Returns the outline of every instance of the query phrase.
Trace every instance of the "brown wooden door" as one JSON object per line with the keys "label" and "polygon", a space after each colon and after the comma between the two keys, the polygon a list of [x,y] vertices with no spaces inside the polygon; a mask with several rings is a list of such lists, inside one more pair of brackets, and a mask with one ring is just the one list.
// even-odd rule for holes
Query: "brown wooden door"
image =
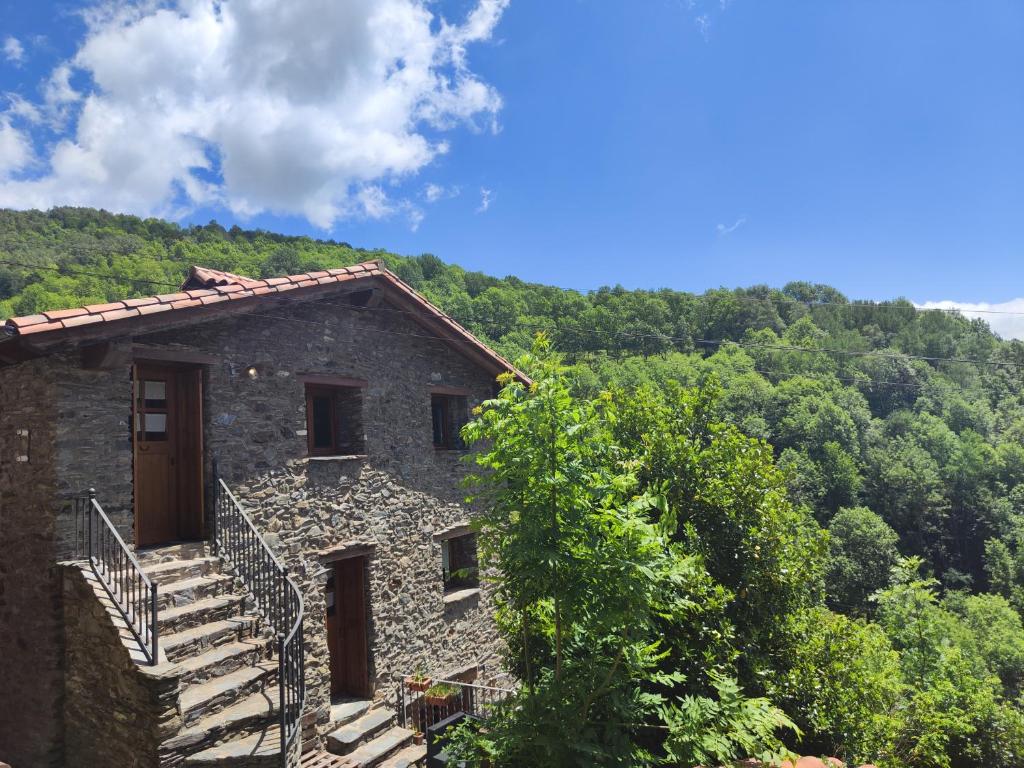
{"label": "brown wooden door", "polygon": [[331,673],[331,695],[358,697],[368,697],[371,693],[369,688],[368,629],[365,590],[365,577],[366,561],[364,557],[353,557],[336,562],[326,588],[326,617]]}
{"label": "brown wooden door", "polygon": [[197,369],[184,369],[139,363],[135,368],[134,395],[134,474],[136,545],[147,546],[185,539],[196,539],[202,536],[201,372]]}

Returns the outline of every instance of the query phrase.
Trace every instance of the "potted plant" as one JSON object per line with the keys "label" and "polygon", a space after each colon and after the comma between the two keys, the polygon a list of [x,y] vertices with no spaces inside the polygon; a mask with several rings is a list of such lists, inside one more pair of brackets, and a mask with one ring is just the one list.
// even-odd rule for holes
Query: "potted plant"
{"label": "potted plant", "polygon": [[431,685],[431,679],[425,675],[422,671],[417,671],[406,678],[405,682],[409,689],[414,692],[422,692],[427,690]]}
{"label": "potted plant", "polygon": [[461,694],[461,687],[448,683],[437,683],[432,685],[425,691],[424,696],[427,705],[432,706],[447,707],[454,703]]}
{"label": "potted plant", "polygon": [[413,741],[414,745],[419,746],[424,743],[424,734],[421,730],[416,730],[413,735]]}

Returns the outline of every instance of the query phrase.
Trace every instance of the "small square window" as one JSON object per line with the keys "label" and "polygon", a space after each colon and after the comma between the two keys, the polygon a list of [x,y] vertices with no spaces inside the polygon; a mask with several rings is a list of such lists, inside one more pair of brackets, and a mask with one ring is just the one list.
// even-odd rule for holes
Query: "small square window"
{"label": "small square window", "polygon": [[308,448],[310,456],[358,455],[365,451],[362,414],[362,388],[355,387],[306,384],[306,403]]}
{"label": "small square window", "polygon": [[460,434],[461,429],[468,420],[468,405],[466,396],[434,394],[431,397],[431,405],[433,440],[434,446],[439,449],[460,450],[465,447]]}
{"label": "small square window", "polygon": [[479,585],[476,534],[466,534],[441,541],[442,571],[445,592],[475,587]]}

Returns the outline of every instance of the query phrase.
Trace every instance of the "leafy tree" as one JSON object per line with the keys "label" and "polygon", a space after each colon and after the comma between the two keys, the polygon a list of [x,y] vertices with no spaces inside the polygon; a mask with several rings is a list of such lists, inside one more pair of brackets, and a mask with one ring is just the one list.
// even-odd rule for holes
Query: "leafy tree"
{"label": "leafy tree", "polygon": [[880,516],[865,507],[842,508],[829,523],[829,555],[826,581],[828,602],[834,609],[850,614],[864,616],[869,614],[873,605],[869,600],[872,594],[888,585],[891,572],[899,558],[898,535]]}
{"label": "leafy tree", "polygon": [[[572,397],[564,370],[541,336],[532,355],[521,362],[534,378],[527,388],[508,377],[498,398],[485,404],[475,420],[464,428],[465,440],[482,446],[474,461],[483,471],[475,476],[476,500],[484,506],[482,550],[495,578],[498,623],[509,648],[509,666],[523,682],[521,692],[489,719],[486,735],[458,732],[456,753],[476,765],[485,759],[498,766],[639,765],[655,761],[654,748],[677,760],[732,758],[740,750],[778,756],[782,747],[773,733],[789,721],[764,701],[743,699],[734,683],[719,675],[709,679],[718,695],[675,699],[672,688],[684,680],[681,670],[663,668],[669,650],[660,633],[664,622],[691,627],[714,621],[726,594],[709,576],[700,557],[672,540],[673,527],[666,525],[666,499],[640,482],[627,455],[614,439],[615,403],[607,396],[585,401]],[[648,743],[663,728],[661,744]]]}

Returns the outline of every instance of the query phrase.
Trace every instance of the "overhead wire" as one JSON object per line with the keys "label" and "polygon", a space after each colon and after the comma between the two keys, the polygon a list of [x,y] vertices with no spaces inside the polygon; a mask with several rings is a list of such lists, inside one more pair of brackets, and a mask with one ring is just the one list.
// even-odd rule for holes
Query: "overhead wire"
{"label": "overhead wire", "polygon": [[[520,329],[601,337],[611,336],[625,339],[650,340],[678,344],[717,347],[732,345],[737,347],[810,354],[823,354],[839,356],[921,361],[931,363],[953,363],[1010,368],[1024,368],[1024,363],[1005,361],[918,355],[886,352],[878,350],[848,350],[723,339],[708,339],[670,336],[659,333],[641,333],[625,331],[604,331],[596,329],[520,322],[510,323],[480,317],[466,323],[438,309],[435,317],[448,320],[460,326],[477,325]],[[393,312],[411,316],[428,317],[432,315],[394,307],[371,307],[337,303],[338,307],[361,312]],[[116,277],[127,281],[175,287],[180,289],[180,284],[75,270],[69,273],[106,278]],[[26,264],[0,258],[0,264],[11,264],[31,268],[47,269],[67,273],[63,268]],[[296,302],[307,304],[311,300],[274,294],[266,297],[281,302]],[[296,318],[281,317],[251,312],[247,314],[288,322],[302,321]],[[387,333],[433,339],[437,337],[427,335],[372,329]],[[619,349],[594,349],[586,351],[607,352],[623,351]],[[887,382],[893,386],[908,386],[906,382]],[[880,307],[893,305],[832,305],[837,306],[873,306]],[[862,383],[858,378],[850,383]]]}

